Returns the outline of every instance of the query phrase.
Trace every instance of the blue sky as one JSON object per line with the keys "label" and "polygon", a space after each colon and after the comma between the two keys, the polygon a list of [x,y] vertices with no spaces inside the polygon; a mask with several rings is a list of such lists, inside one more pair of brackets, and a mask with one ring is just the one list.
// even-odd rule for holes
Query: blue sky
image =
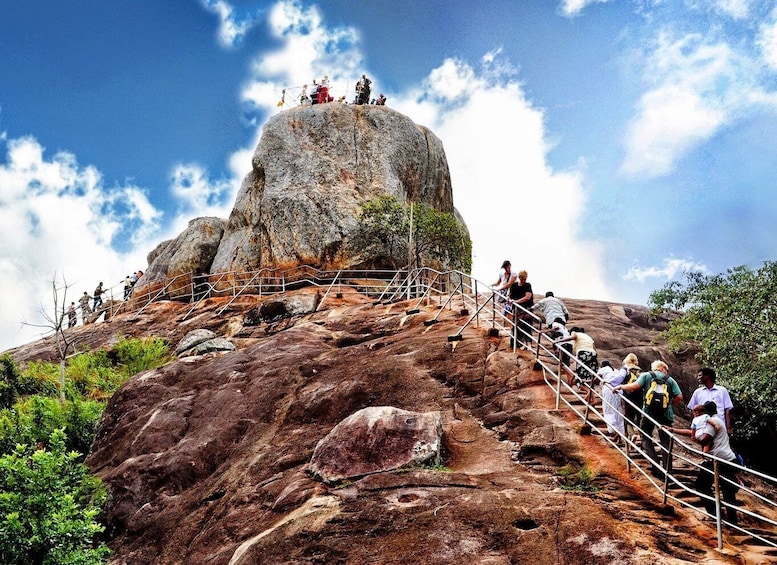
{"label": "blue sky", "polygon": [[[354,81],[365,72],[392,107],[435,132],[443,141],[452,175],[454,202],[467,223],[474,241],[474,276],[491,283],[503,258],[528,271],[536,290],[563,296],[645,304],[649,293],[689,268],[717,273],[740,264],[756,266],[777,256],[775,180],[777,164],[777,11],[774,0],[613,0],[353,1],[83,0],[71,3],[45,0],[0,3],[0,277],[0,351],[40,336],[41,309],[51,308],[51,279],[68,281],[71,301],[100,282],[116,286],[128,273],[146,267],[145,255],[159,242],[176,236],[195,216],[228,216],[266,119],[291,107],[300,86],[328,74],[334,94],[352,98]],[[287,105],[276,106],[285,87]]]}

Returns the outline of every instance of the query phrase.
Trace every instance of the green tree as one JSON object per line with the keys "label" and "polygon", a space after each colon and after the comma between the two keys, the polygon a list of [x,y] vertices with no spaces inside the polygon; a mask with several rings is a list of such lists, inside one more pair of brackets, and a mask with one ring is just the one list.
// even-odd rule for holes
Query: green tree
{"label": "green tree", "polygon": [[357,230],[351,239],[352,251],[370,256],[372,263],[390,264],[394,269],[414,262],[414,266],[429,266],[441,269],[459,269],[469,273],[471,266],[471,240],[465,227],[451,214],[441,212],[422,203],[416,203],[411,207],[400,202],[393,196],[381,196],[363,203]]}
{"label": "green tree", "polygon": [[718,382],[729,389],[736,408],[737,422],[735,429],[737,436],[744,439],[763,434],[770,436],[773,442],[777,442],[776,426],[777,422],[777,381],[774,377],[777,371],[777,262],[766,262],[756,271],[743,266],[730,269],[725,274],[707,275],[697,272],[685,273],[683,282],[673,281],[651,294],[649,302],[654,311],[676,310],[683,314],[670,324],[665,334],[672,349],[676,351],[689,348],[698,350],[696,357],[702,364],[714,367],[719,375]]}
{"label": "green tree", "polygon": [[106,501],[106,493],[99,479],[90,475],[85,465],[79,462],[80,454],[66,451],[64,431],[58,430],[50,434],[48,449],[34,448],[21,444],[17,445],[13,452],[0,457],[0,562],[7,565],[88,565],[105,563],[110,551],[105,544],[95,541],[104,528],[96,519]]}
{"label": "green tree", "polygon": [[11,357],[7,354],[3,354],[0,358],[0,409],[9,408],[13,405],[17,397],[21,376],[16,365]]}

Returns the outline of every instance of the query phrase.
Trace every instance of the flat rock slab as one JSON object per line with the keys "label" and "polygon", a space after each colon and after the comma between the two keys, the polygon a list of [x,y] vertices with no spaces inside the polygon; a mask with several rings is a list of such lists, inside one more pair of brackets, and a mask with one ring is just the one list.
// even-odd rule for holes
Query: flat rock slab
{"label": "flat rock slab", "polygon": [[419,413],[384,406],[363,408],[341,422],[316,445],[309,467],[310,472],[325,483],[330,484],[371,474],[429,462],[439,464],[442,441],[442,416],[440,412]]}

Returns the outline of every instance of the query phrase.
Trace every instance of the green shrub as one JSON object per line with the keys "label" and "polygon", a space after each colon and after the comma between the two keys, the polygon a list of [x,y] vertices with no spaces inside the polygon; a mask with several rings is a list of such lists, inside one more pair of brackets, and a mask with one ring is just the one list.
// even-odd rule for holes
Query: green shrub
{"label": "green shrub", "polygon": [[21,374],[18,391],[20,396],[27,396],[38,395],[55,397],[59,397],[59,365],[47,362],[37,361],[30,361]]}
{"label": "green shrub", "polygon": [[7,565],[45,564],[50,565],[95,565],[105,563],[111,552],[104,543],[98,543],[95,538],[105,529],[96,520],[106,500],[106,493],[99,479],[90,475],[86,466],[79,462],[80,454],[66,451],[64,430],[56,430],[48,438],[48,449],[33,448],[24,444],[17,445],[11,453],[0,456],[0,562]]}
{"label": "green shrub", "polygon": [[64,429],[66,436],[66,446],[68,450],[74,450],[84,454],[88,454],[104,404],[100,402],[77,399],[62,404],[55,398],[34,396],[17,403],[13,408],[0,411],[0,454],[9,454],[19,442],[29,445],[45,445],[52,433],[58,429]]}
{"label": "green shrub", "polygon": [[18,388],[20,376],[19,372],[12,358],[7,353],[0,357],[0,408],[10,408],[16,400],[18,393]]}
{"label": "green shrub", "polygon": [[79,354],[69,360],[66,370],[66,386],[68,398],[87,398],[93,400],[107,400],[127,380],[122,372],[114,367],[108,355],[103,349]]}
{"label": "green shrub", "polygon": [[171,361],[173,357],[165,340],[154,337],[147,338],[136,338],[120,339],[113,349],[125,377],[128,378],[142,371],[159,367]]}

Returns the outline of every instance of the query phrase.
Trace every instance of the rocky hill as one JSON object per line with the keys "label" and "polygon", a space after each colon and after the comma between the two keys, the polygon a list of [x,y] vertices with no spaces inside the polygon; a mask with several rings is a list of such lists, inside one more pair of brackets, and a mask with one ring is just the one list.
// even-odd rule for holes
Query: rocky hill
{"label": "rocky hill", "polygon": [[[715,552],[716,531],[691,513],[664,506],[637,472],[627,473],[623,460],[600,438],[580,434],[580,421],[568,410],[555,411],[552,395],[530,352],[512,353],[506,336],[493,336],[483,324],[467,326],[460,341],[449,341],[467,319],[460,309],[438,310],[433,304],[409,315],[410,303],[380,304],[354,290],[324,297],[313,286],[275,297],[211,297],[196,305],[169,299],[67,331],[80,348],[110,348],[120,336],[157,336],[185,354],[162,368],[137,374],[112,397],[104,413],[87,464],[109,486],[110,498],[105,518],[114,564],[244,565],[249,564],[421,564],[428,565],[757,563],[762,557],[737,547]],[[447,162],[440,141],[431,132],[386,107],[325,104],[283,112],[268,122],[229,220],[197,217],[177,239],[161,243],[149,256],[150,267],[134,292],[181,273],[244,271],[284,265],[349,266],[370,259],[348,256],[343,248],[364,200],[383,194],[420,201],[444,212],[454,212]],[[567,299],[572,324],[584,326],[595,339],[602,360],[617,362],[633,351],[645,368],[657,357],[666,360],[688,394],[697,368],[690,358],[671,355],[658,336],[666,320],[648,320],[644,307]],[[11,350],[17,362],[58,359],[52,338]],[[597,490],[589,493],[561,489],[565,470],[590,469]],[[217,352],[184,347],[194,330],[221,338]],[[439,324],[423,324],[439,314]]]}
{"label": "rocky hill", "polygon": [[[302,289],[302,297],[269,298],[243,297],[220,316],[215,315],[226,299],[209,298],[184,323],[179,321],[190,305],[161,301],[138,316],[123,313],[109,322],[74,328],[90,347],[109,346],[117,335],[157,335],[176,345],[190,330],[207,328],[235,343],[236,351],[181,358],[166,367],[136,375],[110,400],[87,463],[110,486],[111,496],[107,517],[115,563],[203,564],[296,563],[551,564],[756,563],[733,548],[714,552],[715,529],[688,512],[668,509],[601,439],[579,434],[580,422],[567,411],[554,411],[552,397],[530,352],[511,353],[506,337],[490,337],[486,328],[468,327],[461,342],[447,342],[466,319],[457,310],[444,311],[435,326],[422,323],[439,312],[433,306],[408,316],[409,303],[376,306],[365,296],[350,291],[297,315],[264,317],[260,313],[284,311],[267,305],[295,299],[313,305],[319,301]],[[442,416],[442,466],[345,473],[346,479],[327,484],[310,472],[315,448],[338,424],[362,408],[383,406]],[[627,351],[637,352],[643,365],[658,357],[668,360],[674,373],[688,381],[695,369],[688,360],[675,358],[655,339],[661,326],[648,323],[644,308],[602,302],[567,300],[573,322],[583,324],[596,339],[602,359],[621,359]],[[594,472],[598,493],[576,493],[560,489],[560,468],[586,465]],[[13,351],[19,360],[54,356],[52,344],[44,340]],[[385,448],[350,443],[353,458],[378,459]]]}
{"label": "rocky hill", "polygon": [[256,271],[261,268],[285,267],[303,264],[324,268],[343,268],[370,262],[368,258],[351,256],[344,246],[356,226],[361,205],[367,200],[383,195],[395,196],[399,201],[422,202],[439,211],[455,214],[448,165],[442,143],[431,131],[388,107],[371,105],[321,104],[296,108],[279,113],[266,124],[252,160],[252,170],[245,177],[229,219],[201,218],[192,221],[184,232],[174,240],[161,243],[149,256],[149,267],[138,285],[142,288],[162,278],[198,271],[212,273]]}

